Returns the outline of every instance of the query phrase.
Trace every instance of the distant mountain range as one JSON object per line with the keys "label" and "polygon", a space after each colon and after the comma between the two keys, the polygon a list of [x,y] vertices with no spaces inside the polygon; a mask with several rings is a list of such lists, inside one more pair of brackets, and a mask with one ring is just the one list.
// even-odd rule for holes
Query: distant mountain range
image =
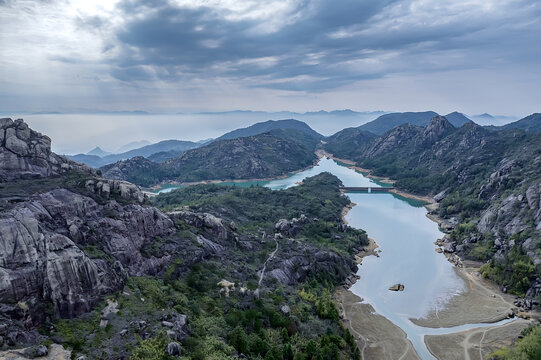
{"label": "distant mountain range", "polygon": [[[96,168],[135,157],[143,157],[155,162],[163,162],[177,157],[187,150],[198,148],[212,142],[223,140],[256,135],[270,131],[280,129],[298,130],[307,134],[314,138],[320,139],[324,137],[315,131],[305,123],[301,121],[290,119],[285,120],[271,120],[259,123],[227,133],[216,139],[209,139],[197,142],[184,141],[178,140],[167,140],[137,148],[132,150],[116,154],[109,154],[97,147],[87,154],[67,155],[71,159],[83,163]],[[124,146],[124,148],[131,146],[136,143],[131,143]]]}
{"label": "distant mountain range", "polygon": [[[176,158],[186,151],[204,146],[214,142],[242,137],[253,136],[277,129],[286,130],[296,130],[306,134],[315,139],[323,139],[324,137],[302,121],[291,119],[284,120],[270,120],[257,123],[247,127],[234,130],[214,139],[208,139],[196,142],[177,140],[165,140],[154,144],[150,144],[126,151],[114,154],[109,153],[97,147],[85,154],[69,155],[70,159],[89,165],[96,168],[135,157],[143,157],[155,163],[161,163]],[[376,135],[382,135],[396,127],[405,124],[426,127],[433,117],[438,116],[437,112],[428,111],[424,112],[410,112],[385,114],[372,121],[355,128],[347,128],[329,137],[331,148],[335,144],[351,143],[356,144],[371,139]],[[530,132],[541,132],[541,122],[539,114],[533,114],[521,120],[501,126],[486,126],[490,130],[520,129]],[[453,126],[458,128],[471,121],[466,115],[458,112],[453,112],[444,116]],[[347,156],[358,156],[362,148],[358,146],[351,146]],[[127,144],[119,150],[125,149],[149,142],[145,140]],[[349,110],[343,110],[330,113],[350,114],[355,112]],[[333,141],[339,138],[343,140],[337,142]],[[492,115],[482,114],[486,118]]]}
{"label": "distant mountain range", "polygon": [[67,157],[75,161],[84,163],[95,168],[123,160],[138,156],[147,157],[154,154],[162,152],[175,151],[177,155],[184,151],[202,146],[199,144],[194,142],[177,140],[165,140],[157,143],[148,145],[135,149],[118,154],[110,154],[102,157],[95,154],[87,154],[67,155]]}
{"label": "distant mountain range", "polygon": [[138,141],[133,141],[129,143],[124,145],[117,150],[116,153],[121,153],[136,149],[151,144],[151,142],[147,140],[140,140]]}
{"label": "distant mountain range", "polygon": [[216,141],[256,135],[277,129],[295,129],[306,133],[316,138],[323,138],[323,136],[315,131],[304,122],[293,119],[288,119],[284,120],[271,120],[264,122],[257,123],[248,127],[231,131],[213,140]]}
{"label": "distant mountain range", "polygon": [[[378,116],[389,112],[385,111],[364,111],[360,112],[354,111],[350,109],[345,109],[343,110],[338,110],[326,111],[324,110],[308,112],[297,112],[287,111],[269,112],[263,111],[241,110],[237,110],[217,112],[199,112],[193,114],[206,115],[221,115],[242,114],[267,115],[275,117],[287,117],[310,116],[350,116],[371,115]],[[178,114],[186,115],[186,113],[179,112]]]}
{"label": "distant mountain range", "polygon": [[[432,118],[439,115],[433,111],[426,111],[424,112],[413,112],[393,113],[385,114],[372,121],[358,127],[361,130],[370,132],[377,135],[381,135],[397,126],[408,123],[409,124],[420,126],[427,126]],[[472,120],[460,112],[454,112],[444,116],[454,127],[459,127]]]}
{"label": "distant mountain range", "polygon": [[157,163],[141,156],[107,165],[101,168],[104,177],[120,180],[126,180],[142,186],[148,186],[157,184],[163,181],[170,181],[191,182],[204,180],[247,179],[275,177],[311,165],[316,159],[315,153],[316,146],[320,143],[321,135],[290,128],[283,129],[278,128],[270,131],[251,136],[233,138],[214,141],[202,147],[187,151],[172,159]]}

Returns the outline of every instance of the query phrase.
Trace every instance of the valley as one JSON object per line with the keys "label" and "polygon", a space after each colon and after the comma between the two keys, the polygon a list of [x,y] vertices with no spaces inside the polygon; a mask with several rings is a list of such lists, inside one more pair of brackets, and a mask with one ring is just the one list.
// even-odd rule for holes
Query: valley
{"label": "valley", "polygon": [[[51,153],[46,137],[29,129],[24,122],[4,119],[5,137],[3,180],[1,188],[4,284],[2,293],[4,347],[61,344],[76,358],[173,358],[177,355],[193,359],[239,355],[270,358],[360,358],[447,359],[458,350],[475,359],[476,350],[485,355],[513,342],[538,316],[539,297],[537,253],[523,252],[524,244],[538,248],[537,211],[535,185],[538,181],[538,135],[517,130],[487,130],[468,123],[457,129],[443,117],[435,116],[424,128],[409,124],[400,125],[381,135],[346,129],[326,139],[313,132],[288,128],[211,142],[159,164],[140,156],[96,170]],[[505,213],[494,219],[485,214],[501,202],[510,200],[524,204],[511,220]],[[344,187],[376,187],[393,182],[396,194],[344,192]],[[170,183],[168,192],[150,197],[131,182],[142,185]],[[368,243],[368,235],[378,243],[377,256],[364,257],[362,265],[355,265]],[[492,236],[483,230],[495,228],[494,251],[480,250]],[[489,151],[491,159],[482,170],[471,167]],[[39,152],[21,144],[28,139],[43,144]],[[522,270],[500,266],[511,260],[525,263]],[[469,159],[465,168],[459,151],[481,157]],[[405,290],[394,293],[387,289],[399,281]],[[519,185],[509,192],[501,178]],[[510,163],[522,164],[511,171],[500,169]],[[450,171],[446,182],[434,181]],[[533,320],[513,320],[516,315]],[[22,291],[12,285],[24,283]],[[515,138],[507,143],[503,135]],[[175,183],[186,184],[175,190]]]}

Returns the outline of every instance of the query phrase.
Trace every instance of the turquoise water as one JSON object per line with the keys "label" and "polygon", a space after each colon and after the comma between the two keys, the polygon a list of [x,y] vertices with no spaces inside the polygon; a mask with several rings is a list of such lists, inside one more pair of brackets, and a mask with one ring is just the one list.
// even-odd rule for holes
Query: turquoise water
{"label": "turquoise water", "polygon": [[[408,319],[425,317],[430,311],[441,309],[452,297],[464,291],[464,284],[444,255],[436,253],[434,242],[444,235],[439,229],[437,224],[426,217],[427,211],[419,201],[407,199],[391,193],[375,193],[349,192],[345,194],[356,204],[345,217],[349,225],[366,231],[369,237],[373,238],[379,246],[380,257],[370,256],[365,258],[357,273],[361,278],[349,289],[367,303],[372,305],[377,313],[385,317],[405,331],[421,359],[434,359],[424,344],[424,335],[439,335],[481,327],[492,326],[512,321],[512,319],[490,324],[467,324],[450,328],[426,328],[415,325]],[[221,183],[225,185],[244,186],[258,185],[278,190],[295,186],[304,179],[326,171],[335,175],[343,182],[344,186],[359,187],[371,186],[376,187],[384,185],[330,159],[322,158],[316,166],[283,179],[261,182],[239,182]],[[403,292],[388,291],[389,286],[400,282],[406,286]],[[176,187],[172,186],[161,191],[170,191]]]}
{"label": "turquoise water", "polygon": [[[218,185],[231,186],[242,187],[242,188],[246,187],[255,186],[263,186],[267,185],[270,181],[232,181],[228,182],[223,182],[217,183]],[[166,184],[162,185],[158,189],[151,192],[158,194],[163,193],[167,193],[175,189],[183,188],[190,185],[179,185]]]}
{"label": "turquoise water", "polygon": [[[437,224],[426,217],[427,211],[418,201],[412,201],[390,193],[371,193],[349,192],[345,194],[356,204],[348,213],[346,219],[350,226],[366,230],[369,237],[373,238],[379,246],[380,257],[370,256],[365,258],[357,273],[361,278],[349,289],[367,303],[372,305],[377,313],[385,317],[405,331],[421,359],[434,359],[424,344],[424,336],[450,333],[480,327],[492,326],[496,324],[467,324],[451,328],[426,328],[415,325],[408,319],[425,317],[430,311],[444,307],[451,298],[464,290],[464,284],[444,255],[436,253],[433,242],[445,235],[439,229]],[[359,173],[330,159],[322,159],[317,166],[287,178],[269,182],[266,186],[275,189],[282,189],[294,186],[304,178],[328,171],[341,179],[345,186],[381,186]],[[388,291],[389,287],[397,283],[405,284],[405,290],[401,292]],[[505,320],[497,324],[512,321]]]}

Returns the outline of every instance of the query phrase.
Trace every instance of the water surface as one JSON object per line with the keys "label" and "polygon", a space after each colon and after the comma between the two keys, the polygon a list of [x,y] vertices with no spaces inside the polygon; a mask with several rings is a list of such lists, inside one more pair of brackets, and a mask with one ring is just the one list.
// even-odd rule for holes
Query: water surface
{"label": "water surface", "polygon": [[[418,203],[390,193],[369,193],[349,192],[345,194],[356,204],[345,217],[350,226],[366,230],[368,236],[374,239],[379,246],[380,257],[370,256],[365,258],[357,273],[361,278],[349,289],[355,294],[362,298],[364,302],[372,305],[377,313],[385,317],[403,330],[422,359],[434,359],[425,346],[424,335],[439,335],[481,327],[494,326],[495,324],[467,324],[450,328],[425,328],[414,324],[408,319],[425,317],[430,311],[442,308],[453,297],[465,290],[464,281],[457,275],[452,264],[448,262],[443,254],[436,253],[434,242],[444,235],[439,229],[437,224],[426,217],[427,210]],[[328,159],[322,159],[317,166],[287,178],[269,182],[266,186],[275,189],[282,189],[294,186],[305,178],[326,171],[335,175],[347,186],[355,186],[360,187],[381,185],[362,174]],[[389,287],[397,283],[405,284],[405,290],[401,292],[388,291]],[[509,319],[496,323],[502,324],[513,320]]]}
{"label": "water surface", "polygon": [[[379,246],[380,257],[370,256],[365,258],[357,273],[361,278],[349,289],[373,307],[377,313],[388,319],[404,331],[421,359],[434,359],[424,344],[424,335],[439,335],[481,327],[492,326],[512,321],[508,319],[495,324],[467,324],[450,328],[425,328],[412,323],[409,318],[422,318],[431,311],[440,309],[453,297],[464,291],[465,286],[462,280],[456,273],[452,264],[448,262],[443,254],[436,253],[434,242],[444,235],[439,229],[437,224],[426,217],[427,211],[418,201],[407,199],[391,193],[372,193],[350,192],[345,194],[356,204],[347,214],[346,219],[350,226],[365,230],[369,237],[373,238]],[[247,186],[265,186],[275,190],[285,189],[299,184],[304,179],[327,171],[338,177],[346,187],[378,187],[383,185],[344,165],[323,157],[316,166],[282,179],[259,182],[229,182],[222,185]],[[389,287],[397,283],[405,284],[405,290],[401,292],[388,291]],[[174,186],[161,191],[171,191]]]}

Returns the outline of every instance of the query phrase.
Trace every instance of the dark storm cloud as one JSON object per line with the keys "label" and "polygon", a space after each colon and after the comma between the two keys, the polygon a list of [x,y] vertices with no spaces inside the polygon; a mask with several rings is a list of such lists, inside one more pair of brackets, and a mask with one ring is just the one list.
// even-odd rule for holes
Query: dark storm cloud
{"label": "dark storm cloud", "polygon": [[[398,17],[394,23],[381,15],[391,6],[405,1],[348,0],[339,2],[324,0],[300,2],[290,15],[295,18],[294,22],[282,24],[274,31],[261,31],[259,20],[248,19],[228,20],[228,11],[204,6],[195,8],[179,7],[165,1],[126,1],[118,5],[127,21],[116,33],[117,55],[110,60],[113,66],[112,76],[124,81],[159,79],[174,81],[182,78],[199,77],[222,77],[255,82],[264,87],[313,91],[322,91],[362,79],[381,77],[392,72],[436,71],[460,68],[473,68],[494,60],[503,61],[540,52],[529,45],[539,33],[539,6],[523,0],[512,3],[531,17],[524,22],[537,30],[526,34],[520,24],[494,23],[494,19],[473,16],[454,19],[448,14],[411,14],[413,21],[403,24],[398,22],[409,19]],[[517,47],[522,41],[525,46]]]}
{"label": "dark storm cloud", "polygon": [[[127,16],[148,12],[148,16],[133,18],[116,35],[121,52],[112,60],[116,71],[112,74],[125,81],[130,81],[129,74],[134,67],[145,65],[158,68],[154,76],[172,80],[182,76],[194,76],[209,75],[242,78],[268,77],[278,81],[267,86],[275,88],[294,88],[308,80],[298,81],[297,85],[289,84],[286,78],[303,76],[314,77],[313,85],[321,84],[325,87],[332,87],[343,83],[345,74],[350,81],[354,79],[350,73],[338,72],[333,68],[335,64],[364,57],[358,52],[364,49],[350,39],[330,39],[330,33],[345,27],[364,23],[390,2],[356,1],[343,1],[338,4],[325,0],[315,11],[307,8],[307,3],[302,3],[294,10],[301,17],[292,24],[282,25],[278,31],[262,32],[258,28],[258,20],[226,20],[227,13],[209,7],[189,8],[176,7],[168,3],[157,2],[150,8],[146,2],[124,2],[120,7]],[[317,54],[317,61],[307,62],[307,55]],[[335,76],[334,82],[326,79],[330,76]],[[140,79],[138,72],[133,80]],[[365,77],[364,73],[354,78]]]}

